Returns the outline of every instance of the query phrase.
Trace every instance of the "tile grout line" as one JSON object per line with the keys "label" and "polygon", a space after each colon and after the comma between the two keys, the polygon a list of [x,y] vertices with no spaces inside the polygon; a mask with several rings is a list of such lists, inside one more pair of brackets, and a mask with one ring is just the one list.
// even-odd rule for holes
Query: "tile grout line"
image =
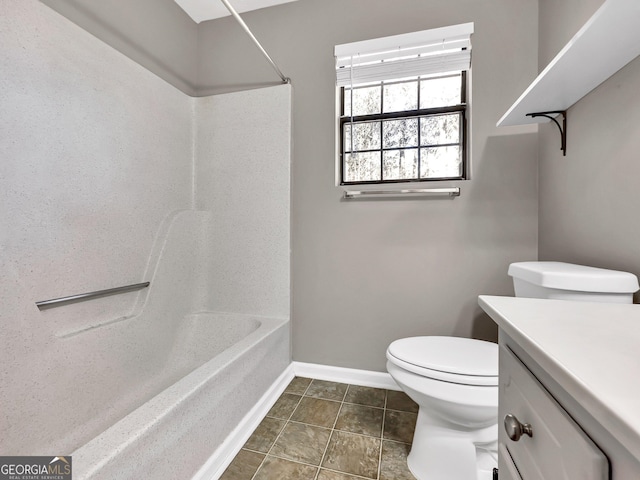
{"label": "tile grout line", "polygon": [[[284,425],[274,440],[262,461],[252,476],[250,480],[254,480],[257,474],[263,466],[271,451],[274,447],[277,441],[280,437],[288,424],[295,411],[298,407],[304,397],[310,386],[313,381],[313,378],[309,383],[305,389],[303,393],[288,417]],[[285,390],[282,394],[287,393],[285,388]],[[274,456],[276,458],[280,458],[275,456]]]}
{"label": "tile grout line", "polygon": [[[376,439],[380,439],[382,437],[378,436],[372,435],[344,430],[337,429],[320,425],[293,420],[290,420],[289,423],[307,426],[331,431],[335,430],[339,432],[354,436],[361,437]],[[395,443],[406,445],[411,445],[411,443],[406,442],[392,439],[384,438],[385,441]],[[256,452],[264,454],[264,452],[258,452],[256,449]],[[272,416],[268,418],[273,418]]]}
{"label": "tile grout line", "polygon": [[[333,429],[329,427],[325,427],[313,424],[306,423],[302,422],[292,421],[287,423],[292,423],[327,430],[334,431],[332,430],[350,435],[367,438],[374,439],[380,439],[380,437],[343,430]],[[411,443],[404,442],[397,440],[382,438],[384,442],[403,445],[411,447]],[[265,452],[250,448],[242,447],[242,450],[244,450],[256,453],[263,455],[268,455]],[[289,460],[294,462],[306,464],[307,463],[297,460],[288,459]],[[269,455],[274,456],[278,456],[270,452]],[[286,459],[285,457],[278,457],[282,458]]]}
{"label": "tile grout line", "polygon": [[346,475],[347,476],[352,477],[357,479],[368,480],[376,480],[369,477],[365,477],[360,475],[349,473],[344,472],[337,470],[329,468],[324,468],[324,470],[340,474],[344,476]]}
{"label": "tile grout line", "polygon": [[385,390],[385,396],[382,421],[380,437],[380,449],[378,461],[378,467],[377,480],[380,479],[382,463],[382,454],[384,438],[384,432],[386,416],[387,404],[388,394],[388,390]]}
{"label": "tile grout line", "polygon": [[[321,470],[323,462],[324,462],[326,455],[328,449],[334,434],[336,425],[344,404],[344,401],[351,385],[347,385],[347,387],[340,403],[340,407],[338,411],[335,419],[332,426],[329,439],[325,448],[319,464],[318,469],[314,478],[314,480],[317,480]],[[345,471],[340,473],[346,473]]]}
{"label": "tile grout line", "polygon": [[[278,455],[270,454],[271,457],[280,459],[285,461],[302,465],[318,469],[320,468],[316,465],[297,460],[292,460],[288,458],[284,457]],[[322,469],[325,470],[340,474],[345,475],[351,476],[358,479],[369,480],[376,480],[371,478],[355,474],[343,472],[335,469],[323,467]],[[247,450],[252,452],[264,454],[263,452],[256,452],[252,450]]]}

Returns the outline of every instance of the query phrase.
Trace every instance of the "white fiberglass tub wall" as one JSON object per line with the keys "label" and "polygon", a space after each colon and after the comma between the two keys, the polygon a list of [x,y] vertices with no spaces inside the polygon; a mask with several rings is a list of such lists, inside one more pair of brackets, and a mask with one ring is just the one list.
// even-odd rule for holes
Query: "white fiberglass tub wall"
{"label": "white fiberglass tub wall", "polygon": [[[0,351],[1,380],[0,454],[13,455],[74,454],[74,477],[86,478],[90,471],[111,479],[110,467],[121,461],[123,479],[135,465],[164,465],[162,458],[174,459],[180,447],[189,451],[174,478],[187,478],[195,472],[289,362],[289,185],[290,85],[240,93],[218,99],[191,99],[35,0],[0,3],[0,41],[3,50],[0,72],[0,221],[3,225],[0,259],[1,326],[4,346]],[[151,280],[150,289],[39,311],[34,301],[145,281]],[[242,129],[226,129],[212,120],[205,133],[197,123],[211,118],[222,104],[228,119],[243,114],[252,120]],[[234,159],[239,173],[213,153],[221,140],[235,142]],[[246,196],[235,196],[244,186],[267,184],[270,190],[256,188]],[[167,434],[167,425],[184,425],[185,436]],[[231,195],[210,196],[214,180],[216,188],[228,188]],[[197,424],[207,424],[209,437],[195,435]],[[257,104],[274,107],[268,111],[251,107]],[[198,146],[200,133],[207,136],[204,146]]]}

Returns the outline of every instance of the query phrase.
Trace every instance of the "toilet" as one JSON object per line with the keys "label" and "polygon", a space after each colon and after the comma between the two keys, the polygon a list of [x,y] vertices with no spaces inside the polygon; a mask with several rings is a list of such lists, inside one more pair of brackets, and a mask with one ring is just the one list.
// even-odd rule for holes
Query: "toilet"
{"label": "toilet", "polygon": [[[498,415],[498,344],[474,339],[442,336],[421,336],[400,339],[391,343],[386,352],[388,372],[403,391],[418,404],[419,408],[411,451],[407,460],[409,468],[417,480],[493,480],[493,468],[497,466]],[[639,289],[637,276],[629,273],[558,262],[519,262],[510,265],[508,273],[513,279],[516,296],[533,298],[618,303],[633,303],[633,293]]]}

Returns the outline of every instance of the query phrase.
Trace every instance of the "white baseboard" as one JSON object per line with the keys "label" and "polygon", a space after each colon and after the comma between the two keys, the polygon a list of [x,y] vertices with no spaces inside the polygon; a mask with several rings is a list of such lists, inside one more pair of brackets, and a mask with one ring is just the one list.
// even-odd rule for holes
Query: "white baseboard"
{"label": "white baseboard", "polygon": [[400,389],[389,373],[375,372],[368,370],[358,370],[354,368],[334,367],[327,365],[320,365],[316,363],[293,362],[293,371],[297,377],[301,377],[314,378],[318,380],[326,380],[332,382],[347,383],[351,385],[359,385],[365,387],[384,388],[388,390],[400,390]]}
{"label": "white baseboard", "polygon": [[192,480],[217,480],[224,472],[228,466],[280,396],[295,376],[292,364],[290,364],[265,393],[256,404],[245,416],[208,460],[192,478]]}
{"label": "white baseboard", "polygon": [[323,365],[299,362],[292,362],[241,421],[215,452],[192,478],[192,480],[217,480],[224,472],[239,451],[295,376],[384,389],[395,390],[401,390],[388,373],[370,371]]}
{"label": "white baseboard", "polygon": [[331,366],[317,364],[298,362],[292,362],[293,370],[296,376],[356,385],[393,390],[401,390],[396,383],[388,373]]}

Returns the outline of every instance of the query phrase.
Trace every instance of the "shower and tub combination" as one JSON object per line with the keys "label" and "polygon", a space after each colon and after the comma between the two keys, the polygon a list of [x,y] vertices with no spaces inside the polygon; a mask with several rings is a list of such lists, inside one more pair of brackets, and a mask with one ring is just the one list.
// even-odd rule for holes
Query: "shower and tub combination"
{"label": "shower and tub combination", "polygon": [[[290,365],[289,284],[288,144],[274,146],[277,159],[270,158],[267,166],[254,165],[255,178],[242,177],[242,186],[219,174],[217,169],[202,168],[200,182],[209,177],[198,202],[210,209],[172,211],[159,227],[143,278],[150,284],[139,291],[132,314],[114,320],[60,333],[60,341],[75,342],[81,350],[92,354],[84,361],[94,363],[97,384],[105,393],[105,411],[95,412],[100,433],[72,452],[76,480],[151,478],[191,478],[206,464],[206,474],[219,470],[217,464],[225,461],[224,441]],[[204,130],[216,123],[219,112],[246,102],[287,103],[289,86],[268,90],[197,99],[199,128]],[[203,138],[198,147],[200,157],[210,159],[223,171],[227,171],[239,158],[236,144],[232,155],[225,151],[233,141],[234,134],[214,125],[220,135],[210,140]],[[267,178],[282,188],[267,201],[261,197],[259,183]],[[246,193],[247,186],[259,193]]]}
{"label": "shower and tub combination", "polygon": [[[5,226],[0,245],[3,347],[0,351],[1,454],[6,455],[72,455],[74,479],[212,478],[199,471],[216,472],[228,438],[290,364],[290,230],[291,84],[199,98],[186,95],[90,35],[37,0],[0,4],[0,41],[3,52],[0,99],[8,123],[3,123],[3,165],[0,169],[0,222]],[[69,295],[71,301],[46,302]],[[132,284],[141,289],[117,289]]]}
{"label": "shower and tub combination", "polygon": [[[223,265],[210,248],[222,242],[215,230],[225,223],[214,212],[185,210],[172,213],[160,228],[146,273],[151,285],[140,291],[138,301],[131,316],[98,327],[65,334],[66,340],[82,342],[82,349],[101,359],[96,365],[96,379],[112,398],[106,411],[98,412],[105,429],[72,453],[75,479],[191,478],[208,462],[207,472],[215,471],[218,463],[225,461],[224,441],[290,364],[290,337],[288,316],[272,314],[228,313],[220,311],[213,292],[215,265],[227,276],[226,281],[238,288],[242,279],[233,277],[237,265]],[[271,284],[268,288],[276,295],[279,287]],[[286,280],[284,274],[273,271],[274,276]],[[248,273],[236,271],[237,276]]]}
{"label": "shower and tub combination", "polygon": [[[140,291],[134,311],[128,319],[69,335],[85,343],[92,342],[95,355],[107,349],[114,364],[99,363],[100,371],[109,373],[130,378],[116,380],[112,389],[128,400],[111,415],[115,422],[72,453],[75,479],[82,480],[145,478],[190,478],[205,468],[198,478],[209,478],[226,460],[225,441],[291,363],[289,312],[289,119],[290,85],[268,89],[195,99],[198,144],[195,157],[213,163],[196,167],[197,206],[207,209],[173,211],[159,228],[144,277],[151,285]],[[248,136],[254,135],[257,142],[271,142],[269,152],[257,158],[246,158],[252,172],[237,179],[231,173],[243,159],[237,143],[241,136],[249,156],[254,155]],[[269,113],[270,126],[258,124],[268,119],[221,119],[221,112],[258,104]],[[261,192],[264,181],[277,188],[266,199]],[[212,137],[206,134],[210,130],[218,133]]]}

